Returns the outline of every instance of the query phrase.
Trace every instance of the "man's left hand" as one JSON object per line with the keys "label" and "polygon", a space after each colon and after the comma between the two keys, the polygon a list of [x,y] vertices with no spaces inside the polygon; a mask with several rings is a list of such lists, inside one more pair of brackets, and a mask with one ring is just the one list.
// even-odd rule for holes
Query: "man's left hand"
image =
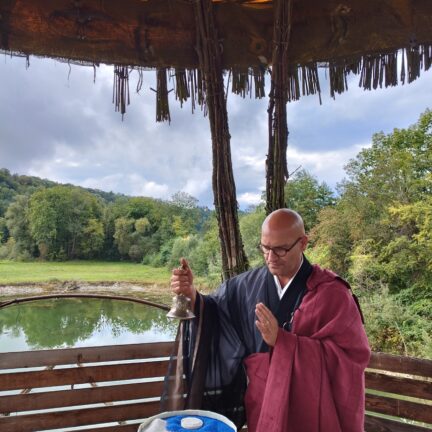
{"label": "man's left hand", "polygon": [[274,347],[277,338],[278,332],[278,323],[275,317],[269,309],[262,303],[258,303],[256,306],[255,312],[258,319],[255,323],[261,334],[264,340],[270,347]]}

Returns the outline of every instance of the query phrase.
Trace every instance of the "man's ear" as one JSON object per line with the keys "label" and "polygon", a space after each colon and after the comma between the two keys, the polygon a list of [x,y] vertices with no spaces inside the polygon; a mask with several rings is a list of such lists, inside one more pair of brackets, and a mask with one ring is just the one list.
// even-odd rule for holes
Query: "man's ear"
{"label": "man's ear", "polygon": [[309,240],[307,235],[304,235],[301,240],[302,251],[305,251],[307,247],[308,242]]}

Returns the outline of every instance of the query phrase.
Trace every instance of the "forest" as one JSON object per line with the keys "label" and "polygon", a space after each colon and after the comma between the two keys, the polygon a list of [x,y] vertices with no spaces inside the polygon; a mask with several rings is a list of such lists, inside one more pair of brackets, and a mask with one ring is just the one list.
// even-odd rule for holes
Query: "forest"
{"label": "forest", "polygon": [[[303,169],[290,177],[285,187],[287,206],[297,211],[303,216],[310,241],[306,256],[313,262],[331,269],[349,281],[361,303],[372,350],[432,358],[432,112],[428,110],[421,115],[417,123],[406,129],[395,129],[390,134],[376,133],[372,138],[370,146],[363,149],[345,167],[346,176],[335,191]],[[178,192],[166,201],[143,197],[133,197],[57,183],[33,177],[12,174],[6,169],[0,169],[0,260],[76,260],[132,261],[159,267],[176,267],[181,256],[188,258],[195,273],[206,278],[210,286],[215,286],[222,280],[217,223],[214,211],[198,206],[198,200],[184,192]],[[240,212],[240,227],[245,250],[251,267],[262,265],[263,261],[258,249],[260,226],[265,216],[264,203]]]}

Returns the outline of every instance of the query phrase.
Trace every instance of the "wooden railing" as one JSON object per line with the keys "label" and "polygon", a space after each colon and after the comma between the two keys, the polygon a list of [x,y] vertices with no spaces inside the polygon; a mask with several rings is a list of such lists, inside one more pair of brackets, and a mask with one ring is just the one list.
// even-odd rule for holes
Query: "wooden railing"
{"label": "wooden railing", "polygon": [[113,432],[137,432],[139,420],[155,414],[159,412],[159,397],[162,391],[162,380],[167,370],[168,358],[173,348],[173,342],[80,348],[0,354],[0,368],[4,373],[0,374],[0,432],[13,432],[58,429],[62,431],[66,428],[75,426],[98,425],[105,423],[114,423],[107,427],[97,426],[90,430],[94,431]]}
{"label": "wooden railing", "polygon": [[[370,432],[423,432],[432,430],[432,360],[428,360],[378,353],[373,353],[366,374],[366,406],[367,414],[365,420],[365,431]],[[415,426],[414,422],[428,424],[428,426]],[[383,415],[393,417],[383,418]],[[380,415],[380,418],[375,415]]]}
{"label": "wooden railing", "polygon": [[[83,431],[85,426],[94,425],[91,430],[98,432],[136,432],[139,423],[145,418],[159,412],[159,397],[162,391],[163,377],[167,370],[168,358],[173,348],[173,342],[50,350],[0,354],[0,432],[38,431],[56,429],[63,431],[70,427],[79,427],[73,431]],[[424,432],[432,429],[432,361],[374,353],[366,374],[366,408],[368,413],[365,420],[366,432]],[[413,420],[422,424],[411,424]]]}

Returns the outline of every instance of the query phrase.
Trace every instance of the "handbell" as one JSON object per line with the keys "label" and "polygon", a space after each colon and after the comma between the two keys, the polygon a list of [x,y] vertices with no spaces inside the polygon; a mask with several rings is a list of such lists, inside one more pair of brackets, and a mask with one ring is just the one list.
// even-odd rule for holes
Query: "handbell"
{"label": "handbell", "polygon": [[182,294],[180,294],[173,297],[172,306],[170,310],[167,314],[167,317],[180,320],[187,320],[195,318],[194,313],[190,310],[191,304],[191,300],[187,297]]}

